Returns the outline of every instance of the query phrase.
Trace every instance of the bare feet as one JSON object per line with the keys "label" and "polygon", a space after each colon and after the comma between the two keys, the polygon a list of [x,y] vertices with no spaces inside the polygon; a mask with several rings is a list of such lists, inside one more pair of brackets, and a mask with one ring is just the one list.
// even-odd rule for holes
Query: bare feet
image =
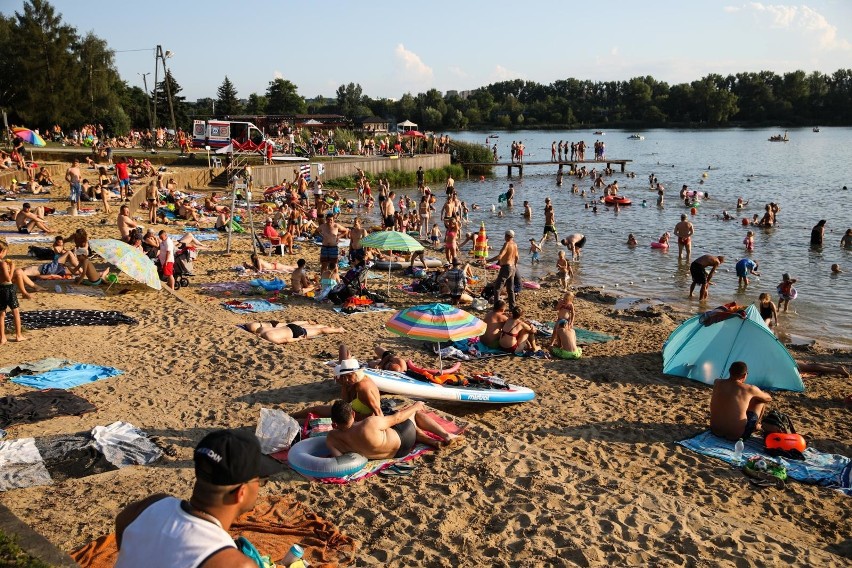
{"label": "bare feet", "polygon": [[19,335],[15,338],[16,342],[20,342],[28,340],[30,338]]}

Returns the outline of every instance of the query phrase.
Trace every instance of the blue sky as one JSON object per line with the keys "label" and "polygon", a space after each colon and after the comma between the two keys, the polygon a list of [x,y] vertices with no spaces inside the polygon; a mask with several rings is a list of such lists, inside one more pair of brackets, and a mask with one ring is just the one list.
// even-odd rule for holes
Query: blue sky
{"label": "blue sky", "polygon": [[[333,96],[338,85],[355,81],[371,97],[399,98],[405,92],[418,93],[434,87],[441,91],[471,89],[497,81],[520,78],[546,84],[558,79],[623,80],[646,74],[673,84],[697,79],[707,74],[768,70],[780,73],[799,69],[829,73],[852,66],[852,0],[814,0],[805,5],[706,0],[572,2],[564,0],[539,0],[534,2],[470,0],[384,3],[329,0],[323,2],[255,0],[149,0],[142,2],[107,0],[50,0],[59,13],[82,34],[90,30],[110,43],[120,75],[131,84],[142,86],[141,73],[154,72],[154,45],[175,52],[168,64],[188,100],[212,96],[227,74],[243,99],[253,92],[263,93],[269,81],[280,75],[296,84],[302,96]],[[0,10],[6,15],[22,10],[23,0],[0,0]]]}

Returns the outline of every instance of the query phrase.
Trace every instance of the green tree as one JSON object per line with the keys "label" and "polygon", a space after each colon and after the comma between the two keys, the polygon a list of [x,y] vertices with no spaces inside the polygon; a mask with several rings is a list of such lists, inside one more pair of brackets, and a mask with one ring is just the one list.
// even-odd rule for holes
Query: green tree
{"label": "green tree", "polygon": [[305,113],[306,109],[306,104],[304,100],[297,92],[297,86],[291,82],[282,78],[277,78],[269,83],[266,94],[267,100],[267,113],[272,115],[295,114]]}
{"label": "green tree", "polygon": [[[158,126],[172,128],[172,122],[168,93],[171,93],[171,101],[174,112],[175,121],[178,128],[188,129],[189,125],[189,120],[187,114],[187,106],[185,101],[185,97],[179,95],[182,89],[168,69],[165,76],[158,84],[152,102],[156,101],[156,122]],[[168,82],[168,90],[166,85]]]}
{"label": "green tree", "polygon": [[0,77],[1,91],[7,93],[1,104],[12,109],[14,114],[23,122],[33,127],[40,125],[45,127],[60,122],[77,122],[83,118],[82,110],[90,107],[81,105],[78,83],[81,77],[78,61],[71,50],[79,41],[75,28],[63,23],[61,17],[46,0],[28,0],[23,7],[23,13],[15,12],[10,30],[12,35],[0,59],[7,60],[3,68],[7,75]]}
{"label": "green tree", "polygon": [[337,112],[340,114],[350,118],[355,118],[357,109],[362,104],[363,92],[361,85],[350,82],[348,85],[340,85],[336,91],[337,103]]}
{"label": "green tree", "polygon": [[242,110],[238,97],[237,91],[233,84],[226,75],[222,84],[218,87],[216,103],[216,112],[218,116],[226,116],[239,114]]}
{"label": "green tree", "polygon": [[720,88],[718,84],[723,81],[719,75],[712,74],[691,84],[693,91],[693,106],[697,113],[699,120],[714,125],[724,124],[738,111],[737,102],[737,96],[728,90]]}
{"label": "green tree", "polygon": [[114,65],[114,52],[108,48],[107,42],[89,32],[73,49],[79,63],[77,70],[81,75],[77,92],[79,98],[89,103],[85,106],[87,120],[103,123],[108,132],[123,134],[129,130],[130,124],[129,116],[122,107],[119,93],[122,88],[122,82]]}
{"label": "green tree", "polygon": [[245,110],[246,114],[259,115],[266,114],[268,102],[265,95],[258,95],[256,92],[249,95]]}

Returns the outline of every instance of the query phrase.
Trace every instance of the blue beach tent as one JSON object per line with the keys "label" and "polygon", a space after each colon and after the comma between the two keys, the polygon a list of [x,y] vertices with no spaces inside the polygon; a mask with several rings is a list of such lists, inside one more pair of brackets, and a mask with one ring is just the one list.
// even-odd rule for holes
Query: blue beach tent
{"label": "blue beach tent", "polygon": [[764,389],[804,391],[804,385],[794,360],[787,350],[766,325],[754,304],[728,318],[713,317],[729,312],[716,310],[695,316],[687,320],[671,333],[663,347],[663,370],[665,374],[684,377],[712,385],[715,379],[728,377],[728,370],[733,361],[744,361],[748,366],[748,376],[746,382]]}

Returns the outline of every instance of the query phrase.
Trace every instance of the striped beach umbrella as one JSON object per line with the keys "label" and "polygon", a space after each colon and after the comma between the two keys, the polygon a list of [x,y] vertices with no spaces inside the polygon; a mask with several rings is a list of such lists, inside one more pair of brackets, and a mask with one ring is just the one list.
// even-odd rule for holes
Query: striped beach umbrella
{"label": "striped beach umbrella", "polygon": [[[486,329],[486,323],[469,313],[456,307],[441,303],[433,303],[403,309],[390,318],[386,324],[386,328],[395,334],[414,339],[435,342],[460,340],[482,335]],[[442,362],[439,348],[439,360],[442,368]]]}
{"label": "striped beach umbrella", "polygon": [[[377,231],[361,239],[360,243],[363,248],[372,248],[383,251],[389,251],[410,252],[421,251],[424,247],[416,240],[407,234],[402,232],[394,231]],[[388,295],[390,292],[390,279],[391,263],[388,263]]]}
{"label": "striped beach umbrella", "polygon": [[14,135],[19,137],[26,143],[36,146],[42,147],[46,146],[46,143],[42,137],[34,131],[23,127],[13,127],[12,131]]}

